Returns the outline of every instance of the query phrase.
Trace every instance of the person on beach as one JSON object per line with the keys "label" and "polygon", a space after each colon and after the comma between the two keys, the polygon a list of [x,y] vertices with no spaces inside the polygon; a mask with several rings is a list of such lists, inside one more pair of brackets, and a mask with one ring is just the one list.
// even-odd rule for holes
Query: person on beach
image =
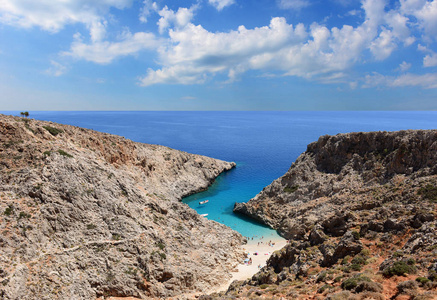
{"label": "person on beach", "polygon": [[252,265],[252,258],[250,258],[249,261],[249,265]]}

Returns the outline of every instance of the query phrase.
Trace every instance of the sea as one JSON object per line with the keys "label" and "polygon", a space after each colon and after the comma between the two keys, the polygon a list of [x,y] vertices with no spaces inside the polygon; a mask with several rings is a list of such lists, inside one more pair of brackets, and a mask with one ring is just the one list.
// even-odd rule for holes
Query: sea
{"label": "sea", "polygon": [[[300,154],[306,150],[307,144],[317,140],[322,135],[364,131],[391,131],[411,129],[437,129],[437,111],[332,111],[328,112],[276,111],[195,111],[191,112],[151,111],[37,111],[30,113],[30,118],[72,125],[123,136],[137,142],[163,145],[187,152],[204,155],[228,161],[235,161],[238,167],[219,176],[209,190],[186,197],[183,201],[200,214],[208,214],[206,218],[225,224],[247,237],[257,239],[263,238],[274,239],[279,237],[275,231],[246,217],[232,213],[235,202],[247,202],[273,181],[285,173]],[[0,112],[19,116],[20,112]],[[208,204],[198,204],[205,200],[209,200]]]}

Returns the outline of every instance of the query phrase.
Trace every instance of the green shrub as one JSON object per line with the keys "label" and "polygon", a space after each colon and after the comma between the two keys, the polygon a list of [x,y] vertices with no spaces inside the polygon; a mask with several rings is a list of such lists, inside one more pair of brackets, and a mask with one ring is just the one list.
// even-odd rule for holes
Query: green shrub
{"label": "green shrub", "polygon": [[361,256],[364,257],[369,257],[370,255],[370,250],[366,248],[364,249],[362,249],[360,253]]}
{"label": "green shrub", "polygon": [[427,283],[431,281],[427,278],[425,277],[418,277],[417,276],[416,281],[422,285],[422,286]]}
{"label": "green shrub", "polygon": [[351,270],[356,271],[361,271],[362,267],[362,265],[360,264],[352,264],[350,267]]}
{"label": "green shrub", "polygon": [[361,282],[371,282],[373,281],[369,278],[365,276],[361,276],[361,275],[359,276],[355,276],[347,279],[342,282],[341,287],[342,289],[347,290],[351,290],[355,288]]}
{"label": "green shrub", "polygon": [[437,202],[437,187],[430,184],[427,184],[426,186],[419,189],[418,192],[419,195],[422,195],[422,198],[425,199],[429,200],[432,202]]}
{"label": "green shrub", "polygon": [[265,289],[270,285],[266,284],[262,284],[258,287],[260,287],[260,289]]}
{"label": "green shrub", "polygon": [[51,135],[55,136],[63,132],[63,130],[59,129],[49,126],[43,126],[43,128],[47,130]]}
{"label": "green shrub", "polygon": [[395,275],[399,276],[403,276],[405,274],[411,273],[415,271],[416,269],[414,265],[412,265],[408,264],[403,261],[399,261],[397,262],[396,262],[391,266],[385,269],[384,268],[383,275],[386,277],[390,277]]}
{"label": "green shrub", "polygon": [[330,285],[324,284],[326,285],[324,285],[317,290],[317,293],[321,293],[320,294],[324,292],[326,290],[332,288]]}
{"label": "green shrub", "polygon": [[73,156],[63,150],[59,149],[58,152],[60,155],[67,157],[72,158]]}
{"label": "green shrub", "polygon": [[9,216],[11,215],[14,209],[12,205],[10,205],[5,209],[4,214],[4,215]]}
{"label": "green shrub", "polygon": [[318,276],[316,280],[316,282],[320,282],[325,280],[327,273],[328,272],[324,271],[322,272],[318,275]]}
{"label": "green shrub", "polygon": [[349,255],[348,255],[344,257],[341,263],[343,265],[345,265],[349,263],[350,257]]}
{"label": "green shrub", "polygon": [[392,256],[396,258],[400,257],[404,256],[403,255],[402,251],[398,251],[394,252]]}
{"label": "green shrub", "polygon": [[352,236],[353,236],[355,240],[359,240],[360,239],[360,235],[359,232],[358,232],[354,230],[352,232]]}
{"label": "green shrub", "polygon": [[43,152],[43,155],[50,156],[51,155],[51,151],[47,151]]}
{"label": "green shrub", "polygon": [[160,242],[157,244],[157,245],[160,250],[163,250],[165,248],[165,244],[164,244]]}
{"label": "green shrub", "polygon": [[355,288],[358,284],[357,278],[352,278],[354,277],[347,279],[342,282],[341,287],[342,289],[347,290],[351,290]]}
{"label": "green shrub", "polygon": [[353,258],[351,262],[353,264],[365,265],[366,263],[366,259],[360,256],[357,256]]}
{"label": "green shrub", "polygon": [[112,239],[115,240],[120,240],[121,239],[121,235],[117,234],[112,234]]}
{"label": "green shrub", "polygon": [[290,186],[285,187],[283,191],[286,193],[292,193],[296,191],[299,187],[298,185],[296,185],[289,187]]}
{"label": "green shrub", "polygon": [[19,217],[19,219],[24,218],[30,218],[31,216],[31,215],[24,212],[20,212]]}
{"label": "green shrub", "polygon": [[90,230],[97,228],[98,227],[94,224],[91,224],[91,223],[87,225],[87,229]]}

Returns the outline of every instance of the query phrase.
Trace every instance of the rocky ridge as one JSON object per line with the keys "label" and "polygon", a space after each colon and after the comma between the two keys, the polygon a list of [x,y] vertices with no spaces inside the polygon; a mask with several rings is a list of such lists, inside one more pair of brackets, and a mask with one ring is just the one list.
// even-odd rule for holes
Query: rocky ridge
{"label": "rocky ridge", "polygon": [[289,244],[270,258],[266,267],[250,279],[243,282],[234,282],[226,293],[204,296],[203,299],[259,298],[314,299],[437,299],[437,130],[409,130],[396,132],[351,133],[320,137],[318,141],[308,145],[307,150],[292,165],[285,175],[275,181],[247,203],[236,203],[234,211],[248,215],[276,229],[289,240]]}
{"label": "rocky ridge", "polygon": [[220,173],[233,168],[236,164],[174,150],[163,146],[136,143],[121,137],[76,127],[15,117],[0,115],[0,283],[0,295],[2,299],[92,299],[109,296],[147,298],[176,296],[182,298],[191,293],[205,292],[230,278],[230,273],[242,256],[239,247],[244,241],[241,235],[218,223],[207,220],[179,201],[182,197],[207,188]]}

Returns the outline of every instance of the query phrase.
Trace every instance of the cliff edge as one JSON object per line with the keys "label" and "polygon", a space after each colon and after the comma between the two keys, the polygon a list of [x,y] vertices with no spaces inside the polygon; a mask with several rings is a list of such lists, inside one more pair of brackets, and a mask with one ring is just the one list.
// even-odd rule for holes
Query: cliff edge
{"label": "cliff edge", "polygon": [[15,117],[0,115],[0,295],[2,299],[92,299],[109,296],[146,298],[174,296],[207,291],[230,278],[230,272],[242,257],[239,247],[244,241],[240,234],[223,225],[207,220],[179,201],[182,197],[207,188],[219,174],[234,167],[234,164],[198,155],[193,155],[161,146],[136,143],[121,137],[76,127]]}
{"label": "cliff edge", "polygon": [[320,137],[318,141],[308,145],[307,149],[292,165],[286,174],[275,181],[247,203],[236,203],[234,211],[248,215],[278,230],[280,234],[289,239],[289,244],[271,257],[266,267],[246,282],[235,282],[226,294],[221,295],[222,300],[228,297],[279,297],[300,299],[436,299],[437,275],[437,130],[409,130],[396,132],[351,133]]}

